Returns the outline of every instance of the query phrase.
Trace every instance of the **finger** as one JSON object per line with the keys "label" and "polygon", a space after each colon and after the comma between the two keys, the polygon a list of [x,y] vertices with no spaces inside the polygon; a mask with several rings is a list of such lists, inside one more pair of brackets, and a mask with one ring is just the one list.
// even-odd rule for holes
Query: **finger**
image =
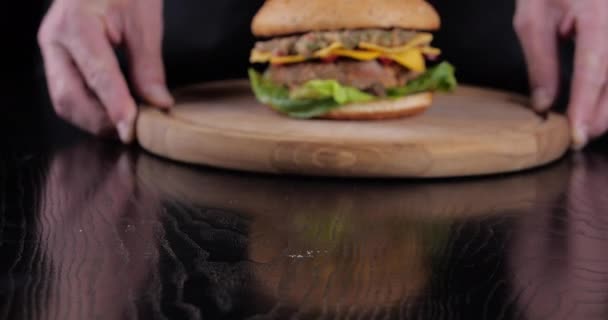
{"label": "finger", "polygon": [[162,1],[152,0],[145,3],[147,10],[134,10],[135,18],[129,20],[125,26],[125,38],[128,51],[131,68],[131,77],[138,94],[148,102],[156,106],[167,108],[171,107],[174,101],[167,88],[166,83],[162,53]]}
{"label": "finger", "polygon": [[593,113],[597,106],[606,81],[606,70],[608,70],[608,46],[604,40],[603,32],[608,28],[607,13],[593,8],[588,9],[596,12],[591,17],[578,18],[576,26],[577,30],[576,49],[570,102],[568,111],[573,131],[573,140],[575,149],[581,149],[587,144],[589,137],[589,130],[593,120]]}
{"label": "finger", "polygon": [[84,81],[65,50],[56,44],[42,44],[41,49],[45,63],[45,71],[47,75],[49,90],[53,105],[58,115],[82,129],[96,135],[106,135],[113,131],[113,125],[97,99],[92,95],[84,85]]}
{"label": "finger", "polygon": [[570,11],[568,12],[567,12],[563,18],[559,28],[560,35],[565,38],[570,38],[574,36],[575,28],[575,17],[574,12]]}
{"label": "finger", "polygon": [[590,127],[589,134],[590,138],[596,138],[601,136],[608,131],[608,85],[605,85],[596,108],[594,114]]}
{"label": "finger", "polygon": [[121,140],[125,143],[131,143],[134,138],[134,125],[137,113],[137,109],[126,82],[120,70],[119,64],[101,23],[81,23],[77,38],[65,43],[81,72],[88,86],[95,94],[101,102],[118,131]]}
{"label": "finger", "polygon": [[529,77],[532,93],[533,107],[538,111],[544,111],[550,108],[556,97],[559,84],[559,63],[558,56],[557,19],[549,14],[541,14],[543,8],[539,7],[543,2],[536,1],[525,4],[518,4],[517,12],[514,20],[514,24],[524,52],[528,68]]}

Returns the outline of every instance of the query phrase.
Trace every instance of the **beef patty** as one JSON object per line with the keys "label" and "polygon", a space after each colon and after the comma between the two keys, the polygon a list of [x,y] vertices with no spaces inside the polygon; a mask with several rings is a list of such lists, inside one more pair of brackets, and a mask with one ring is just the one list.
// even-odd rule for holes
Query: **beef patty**
{"label": "beef patty", "polygon": [[395,64],[391,65],[384,65],[377,60],[361,62],[362,61],[339,60],[332,63],[309,62],[280,66],[272,66],[266,71],[266,75],[275,83],[287,86],[293,88],[312,80],[335,80],[344,85],[353,87],[379,95],[384,95],[385,89],[404,85],[410,80],[420,75]]}

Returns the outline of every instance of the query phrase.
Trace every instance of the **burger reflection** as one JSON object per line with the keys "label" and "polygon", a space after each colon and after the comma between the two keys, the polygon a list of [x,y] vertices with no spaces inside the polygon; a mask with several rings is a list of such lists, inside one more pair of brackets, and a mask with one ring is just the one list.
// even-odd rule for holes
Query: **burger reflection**
{"label": "burger reflection", "polygon": [[405,298],[418,296],[426,285],[430,275],[431,258],[434,250],[440,250],[447,240],[449,225],[391,217],[371,219],[367,216],[354,216],[338,207],[331,211],[314,214],[306,212],[290,214],[287,219],[261,219],[252,224],[249,253],[250,259],[256,262],[253,269],[260,291],[287,305],[298,306],[299,312],[314,311],[321,307],[330,312],[339,311],[338,306],[347,306],[346,311],[371,311],[392,306]]}

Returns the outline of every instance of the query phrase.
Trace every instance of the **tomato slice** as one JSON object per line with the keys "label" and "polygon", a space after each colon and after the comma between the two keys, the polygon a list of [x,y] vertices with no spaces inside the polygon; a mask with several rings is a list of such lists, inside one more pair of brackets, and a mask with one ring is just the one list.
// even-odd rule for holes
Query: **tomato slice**
{"label": "tomato slice", "polygon": [[379,57],[378,59],[383,65],[388,66],[392,65],[395,62],[391,59],[386,57]]}
{"label": "tomato slice", "polygon": [[439,55],[427,54],[425,56],[428,60],[432,61],[436,61],[438,59]]}
{"label": "tomato slice", "polygon": [[336,55],[330,55],[328,56],[320,59],[325,63],[331,63],[335,62],[338,58],[338,56]]}

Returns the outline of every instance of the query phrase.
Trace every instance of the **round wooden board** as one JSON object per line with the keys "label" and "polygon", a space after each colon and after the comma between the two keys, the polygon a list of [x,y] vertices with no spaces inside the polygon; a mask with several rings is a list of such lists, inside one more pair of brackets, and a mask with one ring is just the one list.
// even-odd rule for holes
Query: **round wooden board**
{"label": "round wooden board", "polygon": [[300,120],[287,118],[256,102],[247,81],[239,80],[211,83],[195,86],[176,92],[177,106],[168,113],[144,107],[137,121],[138,140],[143,147],[154,154],[181,162],[231,169],[266,173],[350,177],[458,177],[513,172],[544,165],[562,157],[571,145],[567,120],[561,115],[551,114],[546,118],[539,117],[526,107],[526,99],[520,96],[492,90],[462,86],[455,93],[436,96],[433,107],[423,115],[398,120],[362,121]]}

